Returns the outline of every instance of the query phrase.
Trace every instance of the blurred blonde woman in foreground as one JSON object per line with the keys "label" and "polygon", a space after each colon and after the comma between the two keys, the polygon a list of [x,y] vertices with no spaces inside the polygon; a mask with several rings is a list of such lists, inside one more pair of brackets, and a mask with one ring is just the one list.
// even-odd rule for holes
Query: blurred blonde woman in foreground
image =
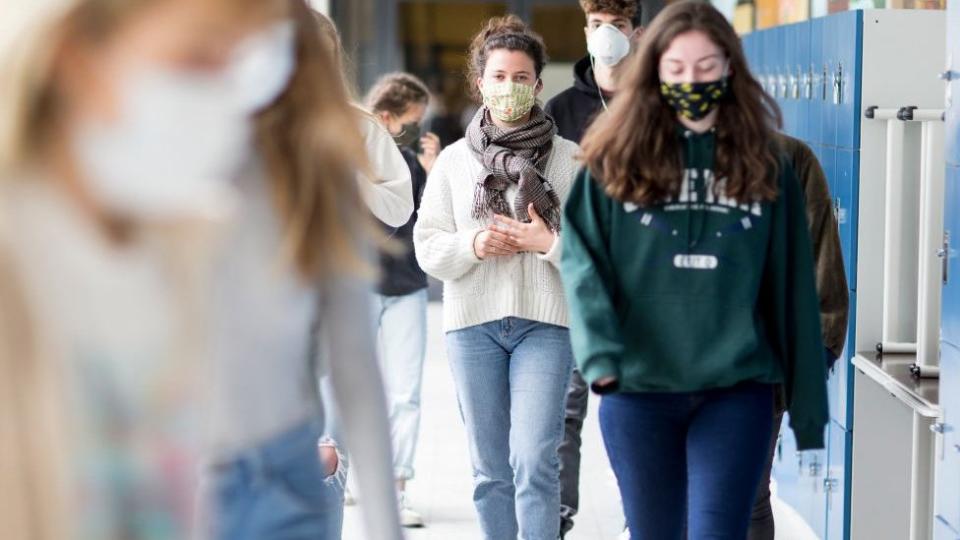
{"label": "blurred blonde woman in foreground", "polygon": [[165,539],[190,537],[195,494],[198,388],[204,351],[200,251],[207,226],[225,212],[230,192],[227,182],[250,145],[250,115],[263,99],[262,58],[272,27],[286,15],[283,2],[220,0],[0,0],[0,233],[0,486],[0,519],[5,537],[21,540],[79,538]]}

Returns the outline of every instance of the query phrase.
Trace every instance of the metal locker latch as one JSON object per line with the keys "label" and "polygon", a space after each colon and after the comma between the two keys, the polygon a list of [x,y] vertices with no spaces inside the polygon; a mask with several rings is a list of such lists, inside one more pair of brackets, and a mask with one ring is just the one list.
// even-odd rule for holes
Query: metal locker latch
{"label": "metal locker latch", "polygon": [[838,63],[837,70],[834,75],[833,86],[833,99],[835,104],[842,104],[842,96],[843,74],[842,63]]}
{"label": "metal locker latch", "polygon": [[810,71],[804,73],[802,82],[804,87],[803,94],[804,99],[808,100],[812,99],[813,74],[812,67]]}
{"label": "metal locker latch", "polygon": [[808,472],[811,477],[816,477],[820,475],[822,470],[821,464],[817,462],[809,463]]}
{"label": "metal locker latch", "polygon": [[825,478],[823,482],[823,488],[826,493],[831,493],[835,491],[839,488],[840,483],[838,479],[832,478]]}
{"label": "metal locker latch", "polygon": [[782,99],[787,99],[788,81],[788,76],[785,74],[778,75],[779,89],[779,94]]}
{"label": "metal locker latch", "polygon": [[800,85],[803,78],[803,74],[802,69],[798,66],[796,75],[791,77],[791,95],[792,99],[800,99]]}
{"label": "metal locker latch", "polygon": [[823,102],[827,100],[827,82],[829,75],[829,67],[826,63],[823,65],[823,69],[822,76],[820,82],[821,90],[821,94],[820,98]]}
{"label": "metal locker latch", "polygon": [[931,425],[930,428],[931,431],[938,434],[943,434],[952,431],[952,428],[946,424],[942,422],[938,422]]}
{"label": "metal locker latch", "polygon": [[945,286],[948,282],[949,263],[950,247],[950,232],[945,230],[943,237],[943,242],[942,249],[937,250],[937,255],[941,260],[942,282]]}

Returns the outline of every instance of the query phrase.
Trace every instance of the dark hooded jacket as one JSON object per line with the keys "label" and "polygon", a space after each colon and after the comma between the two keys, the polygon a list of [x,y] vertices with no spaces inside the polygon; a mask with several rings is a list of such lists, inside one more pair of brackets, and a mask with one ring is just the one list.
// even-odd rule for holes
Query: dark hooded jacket
{"label": "dark hooded jacket", "polygon": [[603,93],[602,100],[600,90],[596,81],[589,55],[576,63],[574,69],[574,85],[559,94],[548,101],[545,107],[545,112],[552,117],[556,123],[559,135],[564,138],[578,143],[594,118],[604,109],[603,100],[610,101],[612,94]]}

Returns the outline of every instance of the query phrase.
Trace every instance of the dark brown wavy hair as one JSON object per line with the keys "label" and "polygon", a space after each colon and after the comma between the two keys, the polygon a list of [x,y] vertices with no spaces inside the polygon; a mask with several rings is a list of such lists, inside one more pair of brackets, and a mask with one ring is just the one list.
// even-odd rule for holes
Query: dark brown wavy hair
{"label": "dark brown wavy hair", "polygon": [[473,39],[469,51],[469,68],[467,76],[467,82],[471,95],[478,101],[482,99],[476,84],[477,78],[482,78],[490,53],[496,50],[520,51],[528,55],[534,62],[536,77],[540,77],[548,59],[545,45],[541,36],[532,30],[517,15],[508,15],[501,17],[495,17],[490,19]]}
{"label": "dark brown wavy hair", "polygon": [[775,135],[782,123],[782,116],[775,102],[750,74],[738,36],[722,14],[705,1],[684,0],[665,7],[643,34],[638,51],[628,58],[616,98],[608,111],[599,116],[587,132],[581,144],[583,161],[612,198],[645,206],[658,203],[678,193],[683,169],[681,146],[676,130],[678,123],[676,111],[660,96],[659,64],[662,55],[678,35],[693,31],[702,32],[724,52],[729,62],[729,95],[719,106],[716,127],[716,148],[715,171],[718,178],[726,178],[726,195],[740,201],[774,200],[777,194],[775,173],[778,167],[778,154],[774,145]]}

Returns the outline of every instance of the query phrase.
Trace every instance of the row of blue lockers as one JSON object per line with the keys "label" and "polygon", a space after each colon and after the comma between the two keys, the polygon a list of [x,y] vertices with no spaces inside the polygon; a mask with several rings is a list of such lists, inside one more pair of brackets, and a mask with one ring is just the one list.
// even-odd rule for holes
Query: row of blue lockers
{"label": "row of blue lockers", "polygon": [[860,98],[856,86],[860,79],[861,39],[863,24],[862,11],[850,11],[808,21],[751,33],[744,37],[743,46],[752,72],[767,92],[777,100],[784,116],[785,132],[810,144],[847,149],[858,149],[860,145]]}
{"label": "row of blue lockers", "polygon": [[798,454],[790,429],[784,427],[774,462],[774,474],[778,487],[778,496],[796,510],[821,539],[849,539],[850,532],[853,408],[853,371],[852,364],[855,322],[857,263],[857,214],[859,191],[861,100],[862,11],[851,11],[790,25],[754,32],[744,37],[743,46],[753,75],[776,101],[783,115],[784,132],[807,143],[816,155],[826,175],[837,220],[850,298],[850,323],[846,349],[830,374],[828,388],[831,421],[827,426],[826,449]]}

